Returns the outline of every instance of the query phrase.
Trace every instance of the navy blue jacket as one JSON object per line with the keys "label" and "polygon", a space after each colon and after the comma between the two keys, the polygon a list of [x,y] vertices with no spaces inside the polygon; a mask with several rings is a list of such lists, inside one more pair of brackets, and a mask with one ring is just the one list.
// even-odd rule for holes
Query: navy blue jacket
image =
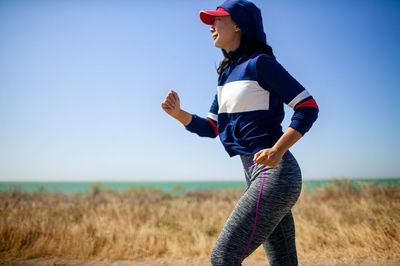
{"label": "navy blue jacket", "polygon": [[[306,89],[283,68],[274,57],[258,52],[250,54],[241,48],[228,54],[231,58],[229,65],[219,76],[217,92],[206,119],[192,113],[192,120],[186,129],[201,136],[215,138],[218,134],[225,149],[231,157],[237,155],[250,155],[266,148],[271,148],[283,134],[281,123],[284,118],[284,112],[283,103],[294,109],[294,113],[292,117],[290,127],[295,129],[303,135],[310,129],[317,117],[319,109],[315,101]],[[260,40],[265,42],[265,35],[262,28],[261,14],[256,12],[254,8],[258,9],[251,2],[240,0],[228,0],[221,5],[232,17],[245,34],[254,40]],[[243,15],[247,9],[247,17]],[[248,16],[254,16],[250,20]],[[248,29],[245,32],[242,28]]]}

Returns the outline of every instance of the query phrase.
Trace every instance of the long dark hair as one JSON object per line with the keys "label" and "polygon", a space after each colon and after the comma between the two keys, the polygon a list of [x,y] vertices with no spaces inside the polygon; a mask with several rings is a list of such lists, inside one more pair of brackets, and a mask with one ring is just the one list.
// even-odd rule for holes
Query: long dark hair
{"label": "long dark hair", "polygon": [[[272,47],[262,41],[256,41],[252,40],[249,38],[244,34],[242,34],[241,38],[241,42],[239,48],[233,52],[236,56],[240,55],[245,52],[249,54],[251,54],[255,52],[261,52],[267,54],[271,56],[275,59],[275,55],[273,53]],[[221,62],[217,70],[217,72],[219,75],[228,67],[229,61],[232,61],[232,52],[228,53],[224,52],[225,57],[224,58]]]}

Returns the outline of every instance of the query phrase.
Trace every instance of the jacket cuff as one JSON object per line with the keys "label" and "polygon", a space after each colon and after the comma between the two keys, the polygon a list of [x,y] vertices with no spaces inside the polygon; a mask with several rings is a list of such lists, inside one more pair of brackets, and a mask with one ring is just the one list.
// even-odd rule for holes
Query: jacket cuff
{"label": "jacket cuff", "polygon": [[302,121],[298,120],[292,120],[291,124],[288,126],[298,131],[303,136],[310,128],[310,126],[306,123]]}
{"label": "jacket cuff", "polygon": [[198,116],[194,114],[192,114],[192,119],[190,123],[186,126],[184,127],[189,131],[195,133],[197,128],[198,128]]}

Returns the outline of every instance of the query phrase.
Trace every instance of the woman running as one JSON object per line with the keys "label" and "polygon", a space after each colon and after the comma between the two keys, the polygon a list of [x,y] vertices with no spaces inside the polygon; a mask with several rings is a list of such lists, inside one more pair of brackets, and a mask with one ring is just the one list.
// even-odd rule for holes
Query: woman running
{"label": "woman running", "polygon": [[[310,93],[278,63],[271,48],[266,41],[260,10],[252,2],[241,0],[227,0],[213,11],[200,11],[200,18],[202,22],[211,26],[210,31],[216,47],[222,49],[224,57],[217,71],[219,75],[217,92],[206,119],[180,109],[180,100],[176,92],[171,90],[161,105],[165,112],[181,122],[187,130],[203,137],[219,138],[230,157],[239,155],[244,167],[245,176],[248,187],[238,202],[225,224],[216,242],[211,255],[211,265],[241,265],[243,260],[262,244],[271,265],[298,265],[295,241],[295,226],[291,210],[300,195],[302,184],[301,172],[295,157],[287,150],[302,137],[311,127],[318,115],[318,106]],[[284,103],[294,110],[289,127],[284,133],[281,124],[284,117]]]}

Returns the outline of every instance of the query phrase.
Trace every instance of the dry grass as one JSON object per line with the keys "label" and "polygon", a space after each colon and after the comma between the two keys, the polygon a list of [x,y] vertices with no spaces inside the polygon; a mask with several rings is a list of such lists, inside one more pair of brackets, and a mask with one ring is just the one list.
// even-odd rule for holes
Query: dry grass
{"label": "dry grass", "polygon": [[[120,192],[109,190],[100,190],[95,185],[90,193],[69,195],[44,191],[32,193],[21,192],[17,190],[0,192],[0,259],[4,260],[55,257],[68,259],[123,259],[132,260],[152,258],[184,259],[189,258],[208,258],[218,235],[231,211],[244,190],[206,191],[188,192],[181,196],[165,193],[159,190],[138,188]],[[326,187],[313,189],[309,195],[304,187],[298,202],[293,209],[296,226],[297,246],[299,259],[334,258],[400,260],[400,185],[393,186],[372,184],[358,188],[343,180]],[[260,248],[249,257],[255,259],[265,258],[264,249]]]}

